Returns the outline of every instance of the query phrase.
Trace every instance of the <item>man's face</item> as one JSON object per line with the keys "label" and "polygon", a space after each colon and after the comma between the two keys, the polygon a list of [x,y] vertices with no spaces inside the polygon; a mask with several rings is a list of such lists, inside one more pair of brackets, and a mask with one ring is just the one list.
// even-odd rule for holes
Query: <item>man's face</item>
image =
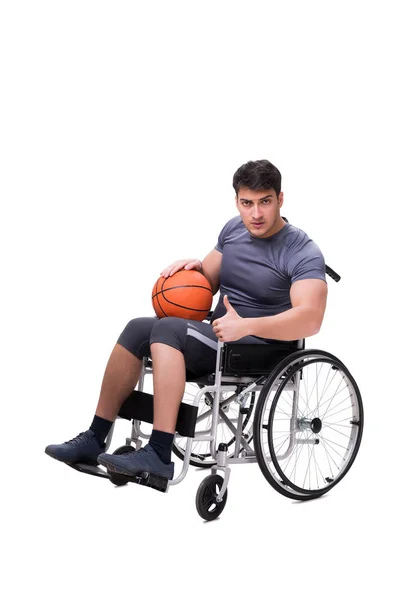
{"label": "man's face", "polygon": [[280,208],[283,203],[283,191],[278,197],[274,189],[260,190],[252,190],[241,187],[236,197],[236,204],[244,224],[253,237],[264,238],[269,237],[281,229],[285,223],[280,216]]}

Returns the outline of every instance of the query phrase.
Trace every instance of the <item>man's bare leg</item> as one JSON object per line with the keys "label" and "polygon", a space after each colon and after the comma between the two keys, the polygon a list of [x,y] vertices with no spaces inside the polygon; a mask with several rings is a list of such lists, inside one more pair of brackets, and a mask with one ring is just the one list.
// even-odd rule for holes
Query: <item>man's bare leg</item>
{"label": "man's bare leg", "polygon": [[128,475],[145,472],[164,477],[171,480],[174,473],[174,463],[170,461],[178,411],[184,391],[186,378],[186,371],[184,358],[182,353],[174,348],[162,343],[154,343],[150,345],[153,365],[154,409],[153,430],[148,445],[136,452],[117,455],[103,453],[98,456],[98,462],[106,467],[108,471]]}
{"label": "man's bare leg", "polygon": [[[154,342],[151,346],[151,353],[153,366],[154,406],[154,429],[175,434],[176,421],[179,408],[184,392],[186,371],[184,358],[181,352],[165,344]],[[136,387],[142,367],[142,361],[120,345],[116,344],[110,356],[104,375],[98,403],[95,414],[110,421],[114,420],[126,398]]]}
{"label": "man's bare leg", "polygon": [[177,416],[179,408],[184,392],[186,377],[186,371],[184,358],[181,352],[172,347],[162,343],[153,343],[151,346],[151,353],[153,365],[154,409],[154,414],[153,429],[174,434],[175,432]]}
{"label": "man's bare leg", "polygon": [[53,444],[46,447],[45,452],[54,458],[68,464],[73,464],[79,462],[96,465],[98,456],[104,446],[104,442],[122,405],[125,400],[134,389],[139,379],[142,366],[142,362],[120,344],[116,344],[109,358],[104,375],[95,416],[89,430],[81,433],[71,440],[62,444]]}
{"label": "man's bare leg", "polygon": [[119,344],[116,344],[109,358],[104,375],[98,403],[95,415],[109,421],[114,421],[124,401],[135,388],[139,378],[143,362]]}

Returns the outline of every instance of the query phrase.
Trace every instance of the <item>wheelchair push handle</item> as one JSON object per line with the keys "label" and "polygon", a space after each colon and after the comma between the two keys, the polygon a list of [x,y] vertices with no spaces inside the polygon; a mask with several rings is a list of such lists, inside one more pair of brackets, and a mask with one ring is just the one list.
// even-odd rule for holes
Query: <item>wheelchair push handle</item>
{"label": "wheelchair push handle", "polygon": [[335,282],[339,282],[341,278],[341,276],[331,268],[327,265],[325,265],[325,270],[328,276],[329,275]]}

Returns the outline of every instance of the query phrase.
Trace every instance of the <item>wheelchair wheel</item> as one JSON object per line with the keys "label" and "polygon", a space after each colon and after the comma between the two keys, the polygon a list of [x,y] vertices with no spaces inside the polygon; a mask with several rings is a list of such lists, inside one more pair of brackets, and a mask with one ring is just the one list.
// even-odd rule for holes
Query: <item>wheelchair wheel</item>
{"label": "wheelchair wheel", "polygon": [[[125,475],[113,472],[114,473],[110,473],[110,480],[114,485],[119,486],[125,485],[129,482]],[[128,453],[136,450],[134,447],[129,445],[125,445],[120,447],[119,447],[113,451],[112,455],[118,455]]]}
{"label": "wheelchair wheel", "polygon": [[111,473],[110,476],[110,482],[119,487],[127,484],[128,480],[126,476],[122,474],[115,473]]}
{"label": "wheelchair wheel", "polygon": [[223,479],[220,475],[212,474],[205,478],[199,486],[196,496],[196,507],[199,515],[205,520],[210,521],[216,519],[222,512],[225,506],[227,499],[228,490],[227,489],[221,501],[217,503],[216,499],[223,485]]}
{"label": "wheelchair wheel", "polygon": [[363,428],[363,410],[361,396],[355,380],[342,362],[331,354],[320,350],[302,350],[293,354],[279,363],[263,387],[255,413],[254,438],[257,460],[264,475],[277,491],[288,497],[303,500],[319,497],[337,484],[350,469],[358,452],[361,441]]}
{"label": "wheelchair wheel", "polygon": [[[195,432],[198,433],[211,434],[212,416],[213,396],[210,392],[201,396],[199,404]],[[216,464],[210,452],[210,441],[193,441],[190,460],[190,465],[202,468],[209,468]],[[248,443],[252,442],[253,434],[253,420],[256,395],[253,391],[248,404],[248,412],[243,419],[242,428],[242,434]],[[218,443],[222,442],[233,449],[236,438],[226,423],[220,418],[217,430],[217,437]],[[234,400],[223,408],[224,413],[229,420],[235,425],[239,416],[239,406]],[[202,386],[191,382],[186,383],[183,401],[189,404],[193,402],[194,398]],[[183,460],[187,442],[187,438],[180,437],[177,433],[174,440],[173,449],[174,454]],[[232,395],[232,392],[226,392],[222,394],[222,403]]]}
{"label": "wheelchair wheel", "polygon": [[112,454],[117,455],[123,454],[135,451],[135,449],[133,446],[129,445],[125,445],[120,447],[119,447],[115,450],[114,450]]}

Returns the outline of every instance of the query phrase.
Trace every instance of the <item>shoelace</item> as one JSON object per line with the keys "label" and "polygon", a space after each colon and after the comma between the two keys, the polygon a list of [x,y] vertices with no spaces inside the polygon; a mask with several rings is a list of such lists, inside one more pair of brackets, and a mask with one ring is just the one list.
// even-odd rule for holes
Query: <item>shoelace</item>
{"label": "shoelace", "polygon": [[82,441],[88,441],[89,439],[87,432],[81,432],[79,435],[65,443],[72,444],[70,445],[74,446],[78,444]]}

